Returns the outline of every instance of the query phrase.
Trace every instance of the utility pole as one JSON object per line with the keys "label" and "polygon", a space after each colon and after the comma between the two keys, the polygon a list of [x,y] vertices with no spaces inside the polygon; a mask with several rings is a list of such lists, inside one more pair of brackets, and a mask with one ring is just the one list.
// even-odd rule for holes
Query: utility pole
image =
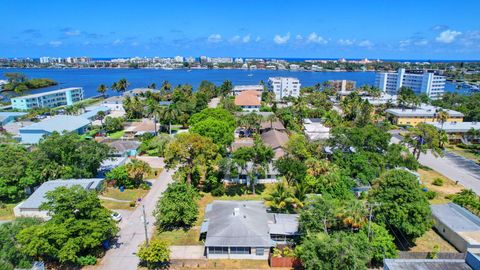
{"label": "utility pole", "polygon": [[149,247],[149,241],[148,237],[147,224],[148,224],[147,221],[146,217],[145,208],[144,204],[142,204],[143,216],[143,220],[145,233],[146,243],[146,247]]}
{"label": "utility pole", "polygon": [[368,230],[368,237],[370,240],[371,230],[371,223],[373,212],[373,207],[381,205],[378,203],[370,203],[372,204],[367,204],[369,208],[369,213]]}

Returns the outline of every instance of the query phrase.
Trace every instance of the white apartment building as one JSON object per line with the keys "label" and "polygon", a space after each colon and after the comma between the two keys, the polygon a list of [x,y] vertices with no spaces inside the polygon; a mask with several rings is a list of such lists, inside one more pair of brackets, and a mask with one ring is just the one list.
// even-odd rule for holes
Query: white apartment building
{"label": "white apartment building", "polygon": [[388,73],[376,73],[375,85],[384,92],[392,95],[396,95],[401,86],[410,87],[416,94],[427,94],[432,99],[439,99],[443,95],[445,87],[445,76],[437,75],[433,72],[415,71],[408,71],[402,68],[395,73],[392,72]]}
{"label": "white apartment building", "polygon": [[182,56],[175,56],[174,59],[175,62],[180,63],[184,62],[184,57]]}
{"label": "white apartment building", "polygon": [[60,106],[71,105],[83,99],[84,95],[83,88],[79,87],[71,87],[42,93],[34,94],[12,98],[11,103],[13,109],[28,110],[34,108],[52,108]]}
{"label": "white apartment building", "polygon": [[285,97],[291,96],[294,97],[298,97],[300,94],[300,89],[301,85],[299,80],[297,78],[289,77],[270,77],[268,80],[268,89],[275,94],[275,99],[278,101],[282,100]]}

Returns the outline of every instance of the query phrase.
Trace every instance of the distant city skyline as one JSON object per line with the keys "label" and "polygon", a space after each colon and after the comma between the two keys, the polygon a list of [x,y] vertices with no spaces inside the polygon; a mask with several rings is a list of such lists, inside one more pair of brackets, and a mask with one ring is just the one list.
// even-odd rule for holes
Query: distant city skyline
{"label": "distant city skyline", "polygon": [[466,0],[452,1],[411,1],[394,2],[378,0],[361,2],[348,0],[334,2],[253,0],[219,2],[209,0],[200,2],[190,0],[173,2],[143,1],[135,3],[123,0],[115,1],[66,1],[52,0],[47,2],[19,0],[4,2],[3,22],[0,26],[0,57],[52,57],[85,56],[94,58],[172,56],[176,55],[197,57],[201,55],[214,56],[280,58],[345,58],[443,60],[480,60],[480,23],[477,12],[480,8],[480,2]]}

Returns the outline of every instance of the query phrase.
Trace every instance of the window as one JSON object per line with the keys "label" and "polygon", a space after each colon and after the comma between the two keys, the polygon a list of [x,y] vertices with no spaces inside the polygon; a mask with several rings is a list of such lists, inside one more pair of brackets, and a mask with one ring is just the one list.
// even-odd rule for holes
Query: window
{"label": "window", "polygon": [[250,247],[230,247],[230,253],[233,254],[251,254],[251,252]]}
{"label": "window", "polygon": [[261,248],[256,248],[256,255],[259,256],[263,256],[264,254],[264,248],[263,247]]}
{"label": "window", "polygon": [[228,247],[209,247],[209,254],[228,254]]}

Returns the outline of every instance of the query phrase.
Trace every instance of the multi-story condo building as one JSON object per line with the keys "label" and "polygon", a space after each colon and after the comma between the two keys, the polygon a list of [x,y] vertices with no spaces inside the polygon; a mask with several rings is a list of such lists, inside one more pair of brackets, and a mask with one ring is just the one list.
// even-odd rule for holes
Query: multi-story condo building
{"label": "multi-story condo building", "polygon": [[300,89],[301,85],[299,80],[297,78],[289,77],[270,77],[268,81],[268,89],[275,94],[275,99],[278,101],[282,100],[285,97],[291,96],[294,97],[298,97],[300,94]]}
{"label": "multi-story condo building", "polygon": [[71,105],[83,99],[84,95],[83,88],[79,87],[68,88],[62,89],[41,93],[12,98],[11,103],[13,109],[28,110],[34,108],[44,108],[46,107],[51,108],[60,106]]}
{"label": "multi-story condo building", "polygon": [[403,86],[411,88],[416,94],[426,94],[432,99],[438,99],[443,95],[445,87],[445,76],[438,75],[431,71],[415,71],[417,70],[409,71],[401,68],[395,73],[377,73],[376,75],[375,84],[378,88],[387,93],[393,95],[397,94],[398,90]]}

